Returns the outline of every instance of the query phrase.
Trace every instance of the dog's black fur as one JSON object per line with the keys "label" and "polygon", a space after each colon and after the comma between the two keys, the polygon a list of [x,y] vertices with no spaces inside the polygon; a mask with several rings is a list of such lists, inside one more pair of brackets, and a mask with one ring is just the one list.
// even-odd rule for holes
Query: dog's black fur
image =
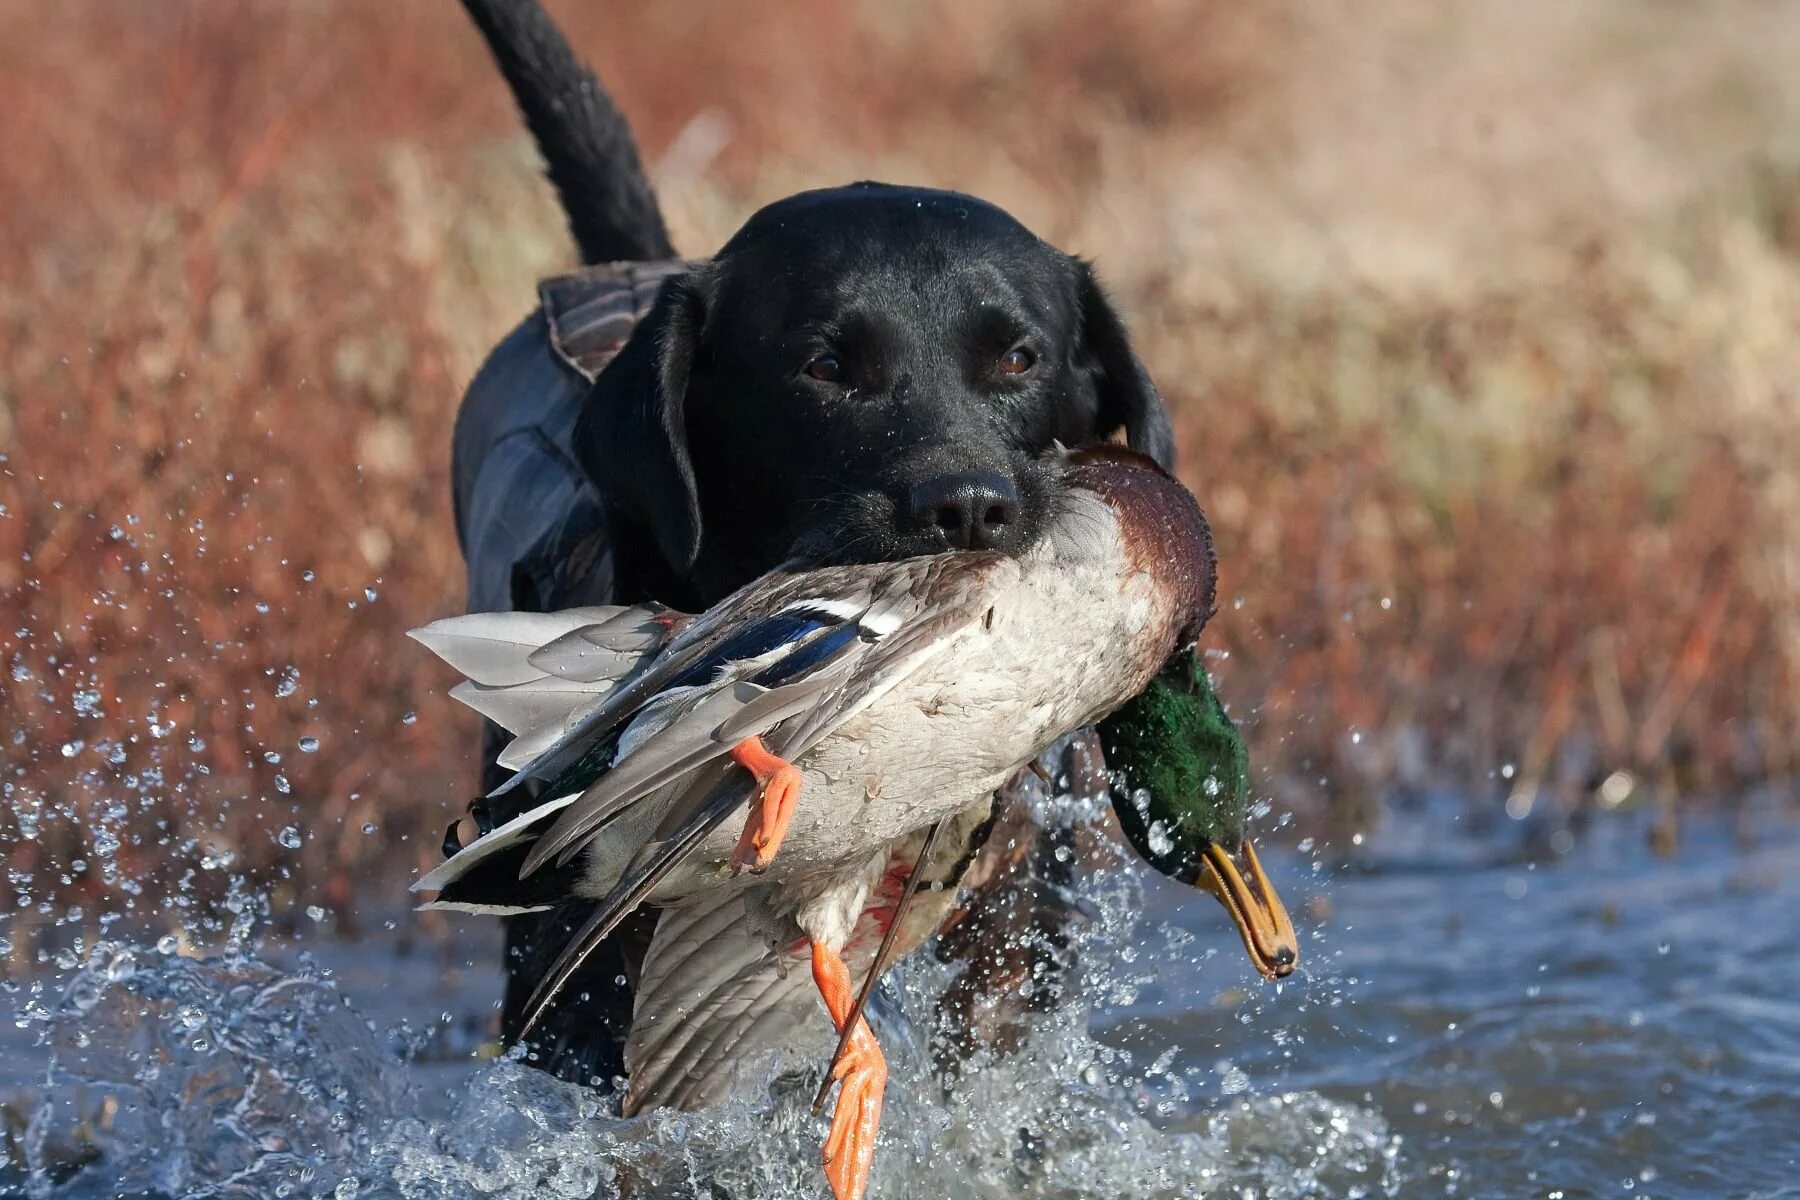
{"label": "dog's black fur", "polygon": [[[1174,446],[1164,406],[1089,266],[1045,244],[997,207],[958,193],[866,183],[799,194],[759,211],[713,258],[670,280],[619,356],[602,373],[568,427],[531,428],[527,440],[578,463],[593,497],[547,491],[574,514],[602,513],[613,566],[604,597],[535,561],[568,538],[512,545],[518,522],[486,516],[500,500],[476,498],[473,483],[511,410],[575,382],[550,364],[542,317],[533,317],[500,348],[471,387],[457,430],[457,516],[472,575],[471,604],[495,602],[473,582],[495,564],[528,583],[506,597],[514,606],[552,608],[578,602],[655,600],[695,610],[796,554],[827,561],[877,561],[971,545],[1017,550],[1031,542],[1054,502],[1055,483],[1039,457],[1055,441],[1073,445],[1123,431],[1131,444],[1168,463]],[[585,261],[671,258],[668,237],[623,119],[534,0],[463,0],[490,45],[544,156]],[[622,1072],[618,1049],[642,927],[597,954],[548,1017],[535,1049],[539,1064],[580,1081]],[[505,1024],[510,1037],[525,999],[580,914],[567,910],[511,920]],[[542,472],[525,471],[520,486],[542,487]]]}

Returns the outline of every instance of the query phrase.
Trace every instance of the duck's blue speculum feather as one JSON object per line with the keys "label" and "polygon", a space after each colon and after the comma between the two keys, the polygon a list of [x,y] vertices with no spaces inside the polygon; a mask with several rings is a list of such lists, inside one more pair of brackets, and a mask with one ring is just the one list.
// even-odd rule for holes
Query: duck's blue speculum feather
{"label": "duck's blue speculum feather", "polygon": [[733,663],[759,658],[788,645],[792,645],[833,624],[841,624],[841,620],[804,611],[775,613],[752,622],[733,632],[709,653],[682,672],[671,681],[670,687],[695,686],[709,681],[719,669]]}
{"label": "duck's blue speculum feather", "polygon": [[775,688],[820,667],[860,639],[866,640],[861,628],[854,624],[843,624],[837,628],[817,636],[752,677],[752,682],[764,687]]}

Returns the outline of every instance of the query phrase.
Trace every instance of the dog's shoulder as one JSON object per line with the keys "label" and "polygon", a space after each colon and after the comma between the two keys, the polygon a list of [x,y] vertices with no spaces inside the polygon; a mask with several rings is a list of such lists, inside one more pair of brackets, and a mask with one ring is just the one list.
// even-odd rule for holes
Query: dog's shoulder
{"label": "dog's shoulder", "polygon": [[624,346],[638,322],[650,311],[665,281],[690,269],[693,264],[686,259],[597,264],[540,281],[539,296],[548,327],[551,346],[560,360],[591,383]]}

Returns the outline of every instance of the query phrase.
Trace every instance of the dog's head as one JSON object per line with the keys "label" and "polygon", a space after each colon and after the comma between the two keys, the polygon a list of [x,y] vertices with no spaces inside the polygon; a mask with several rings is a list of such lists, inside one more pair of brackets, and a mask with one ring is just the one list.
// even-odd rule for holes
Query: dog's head
{"label": "dog's head", "polygon": [[951,548],[1021,549],[1037,536],[1057,486],[1038,457],[1054,441],[1075,445],[1123,429],[1130,444],[1167,464],[1174,446],[1164,406],[1089,266],[1046,245],[999,208],[957,193],[861,184],[794,196],[763,209],[711,261],[667,282],[653,310],[598,382],[575,439],[585,467],[632,529],[614,531],[625,555],[637,537],[640,569],[662,580],[662,590],[707,602],[797,553],[826,561],[881,561]]}

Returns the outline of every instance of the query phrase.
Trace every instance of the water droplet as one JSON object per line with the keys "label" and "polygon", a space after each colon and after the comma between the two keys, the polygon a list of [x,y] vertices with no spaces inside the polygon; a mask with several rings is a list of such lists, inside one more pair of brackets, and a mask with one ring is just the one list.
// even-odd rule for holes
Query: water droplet
{"label": "water droplet", "polygon": [[362,825],[362,833],[366,835],[373,835],[377,830],[377,825],[371,821]]}
{"label": "water droplet", "polygon": [[416,712],[409,711],[404,714],[401,719],[401,724],[409,726],[417,722],[417,716]]}
{"label": "water droplet", "polygon": [[363,594],[367,602],[372,603],[377,600],[378,594],[376,590],[372,587],[364,587]]}
{"label": "water droplet", "polygon": [[291,786],[289,781],[285,775],[277,774],[274,779],[274,786],[279,793],[284,795],[289,794],[291,790]]}
{"label": "water droplet", "polygon": [[280,831],[277,837],[278,844],[292,850],[302,848],[302,836],[294,826],[287,826]]}
{"label": "water droplet", "polygon": [[297,690],[300,677],[300,670],[292,664],[283,669],[275,690],[275,695],[279,698],[291,697]]}
{"label": "water droplet", "polygon": [[304,753],[313,753],[318,750],[320,743],[318,738],[314,736],[305,736],[300,739],[298,743],[298,748]]}
{"label": "water droplet", "polygon": [[1168,854],[1174,850],[1174,844],[1170,837],[1164,822],[1159,819],[1150,823],[1146,835],[1147,843],[1152,853],[1160,857]]}
{"label": "water droplet", "polygon": [[323,921],[327,915],[325,909],[317,905],[310,905],[305,909],[307,917],[316,923]]}
{"label": "water droplet", "polygon": [[65,758],[73,758],[85,748],[85,740],[75,739],[62,745],[60,749],[61,756]]}

